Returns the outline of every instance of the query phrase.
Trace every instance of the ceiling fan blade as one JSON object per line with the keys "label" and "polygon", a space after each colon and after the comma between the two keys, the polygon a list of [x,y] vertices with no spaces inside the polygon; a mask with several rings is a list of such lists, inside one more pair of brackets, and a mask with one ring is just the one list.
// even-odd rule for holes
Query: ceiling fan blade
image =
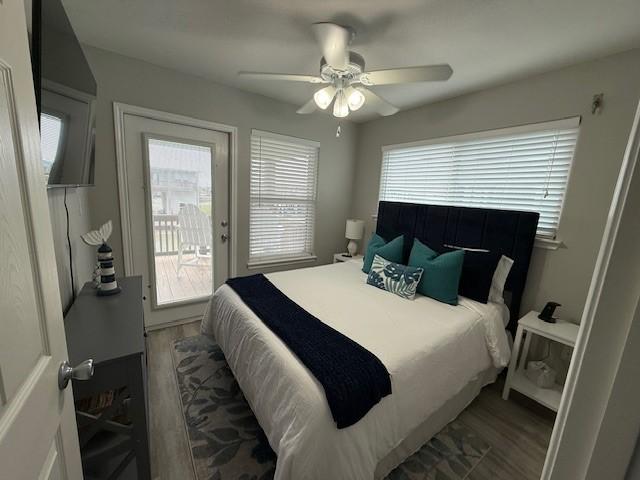
{"label": "ceiling fan blade", "polygon": [[351,37],[351,32],[346,28],[336,24],[326,22],[314,23],[313,28],[314,33],[323,53],[324,58],[331,67],[337,70],[345,70],[348,64],[349,58],[348,47]]}
{"label": "ceiling fan blade", "polygon": [[374,108],[381,116],[388,116],[393,115],[399,111],[399,108],[393,105],[382,98],[370,90],[359,86],[358,90],[362,92],[365,96],[365,105]]}
{"label": "ceiling fan blade", "polygon": [[372,71],[364,73],[360,78],[361,83],[365,85],[383,85],[403,83],[409,83],[435,81],[444,81],[449,79],[453,72],[452,68],[446,63],[441,65],[436,65],[412,67]]}
{"label": "ceiling fan blade", "polygon": [[317,76],[306,75],[290,74],[276,73],[254,72],[240,71],[242,72],[238,72],[238,76],[244,78],[260,80],[280,80],[301,82],[317,84],[326,83],[323,79]]}
{"label": "ceiling fan blade", "polygon": [[314,99],[313,98],[299,108],[296,112],[296,113],[301,114],[309,114],[314,112],[317,108],[316,104]]}

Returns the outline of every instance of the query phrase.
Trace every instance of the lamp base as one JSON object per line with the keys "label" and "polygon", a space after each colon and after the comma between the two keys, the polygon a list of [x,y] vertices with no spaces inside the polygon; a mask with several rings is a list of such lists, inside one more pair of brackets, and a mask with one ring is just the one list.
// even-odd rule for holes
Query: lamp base
{"label": "lamp base", "polygon": [[350,257],[351,256],[352,257],[356,255],[358,250],[358,246],[356,241],[354,240],[350,240],[347,246],[347,249]]}

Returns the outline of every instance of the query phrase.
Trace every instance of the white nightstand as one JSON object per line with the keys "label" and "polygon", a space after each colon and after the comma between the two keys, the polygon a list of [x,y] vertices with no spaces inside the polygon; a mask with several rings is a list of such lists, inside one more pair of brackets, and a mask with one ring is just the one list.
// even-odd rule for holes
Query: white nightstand
{"label": "white nightstand", "polygon": [[[558,409],[562,393],[562,386],[558,385],[548,389],[539,387],[527,378],[524,372],[532,335],[538,335],[574,348],[579,329],[578,325],[561,320],[556,323],[547,323],[538,318],[538,312],[532,311],[519,320],[513,349],[503,393],[503,399],[507,401],[511,388],[537,401],[543,405],[555,411]],[[524,343],[519,363],[518,359],[521,349],[523,335],[525,335]]]}
{"label": "white nightstand", "polygon": [[358,260],[362,260],[364,256],[360,255],[350,256],[349,257],[347,253],[335,253],[333,257],[333,263],[345,262],[354,259]]}

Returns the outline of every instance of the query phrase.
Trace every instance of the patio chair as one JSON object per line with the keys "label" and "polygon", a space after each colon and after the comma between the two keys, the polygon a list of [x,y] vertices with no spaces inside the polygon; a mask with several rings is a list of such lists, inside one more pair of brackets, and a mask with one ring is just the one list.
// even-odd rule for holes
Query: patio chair
{"label": "patio chair", "polygon": [[[193,204],[185,204],[180,207],[178,215],[178,260],[177,273],[179,276],[182,266],[200,266],[198,262],[199,258],[204,255],[211,258],[212,254],[212,229],[210,217],[200,210],[199,207]],[[195,251],[195,258],[188,261],[183,260],[184,251],[192,249]]]}

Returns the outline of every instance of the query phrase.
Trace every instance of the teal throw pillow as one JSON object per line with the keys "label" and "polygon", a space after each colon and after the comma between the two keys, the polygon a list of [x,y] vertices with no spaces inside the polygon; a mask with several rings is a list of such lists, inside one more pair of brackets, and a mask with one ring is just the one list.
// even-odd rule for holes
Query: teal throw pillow
{"label": "teal throw pillow", "polygon": [[376,254],[372,263],[367,279],[368,284],[395,294],[403,298],[412,299],[415,297],[416,289],[423,273],[423,269],[399,264],[384,259],[380,255]]}
{"label": "teal throw pillow", "polygon": [[423,268],[424,272],[417,288],[417,292],[424,295],[447,304],[458,305],[458,290],[464,258],[464,250],[457,250],[439,255],[434,251],[415,238],[411,251],[408,264],[410,266]]}
{"label": "teal throw pillow", "polygon": [[401,235],[397,237],[389,242],[386,242],[381,236],[374,234],[368,244],[365,253],[362,271],[365,273],[369,273],[375,255],[377,254],[389,261],[396,263],[401,263],[403,259],[403,255],[404,237]]}

